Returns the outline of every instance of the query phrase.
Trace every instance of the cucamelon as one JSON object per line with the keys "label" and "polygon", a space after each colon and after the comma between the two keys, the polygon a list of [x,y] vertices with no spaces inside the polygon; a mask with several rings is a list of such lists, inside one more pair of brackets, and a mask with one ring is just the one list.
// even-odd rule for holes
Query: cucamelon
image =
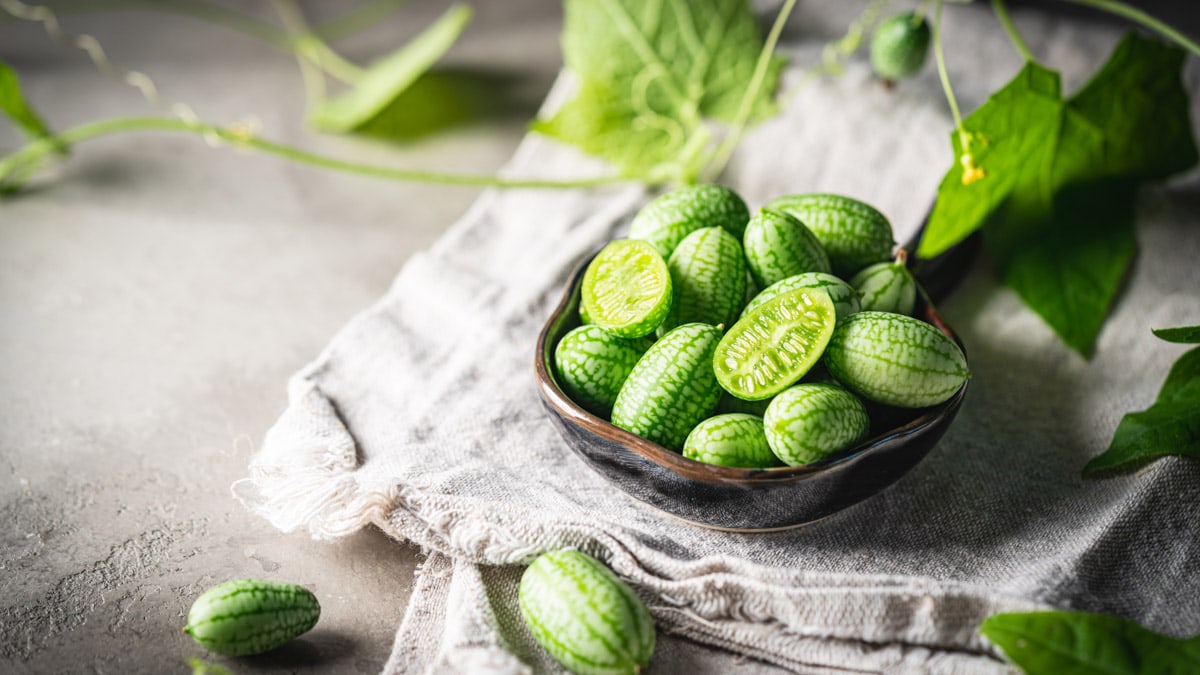
{"label": "cucamelon", "polygon": [[802,221],[817,239],[828,256],[832,273],[843,279],[849,279],[862,268],[871,264],[888,260],[895,244],[893,231],[889,221],[880,211],[858,200],[840,195],[819,193],[780,197],[770,202],[766,208],[784,212]]}
{"label": "cucamelon", "polygon": [[778,465],[778,461],[767,442],[762,418],[751,414],[731,413],[708,418],[695,427],[685,441],[683,455],[690,459],[709,464],[743,468],[766,468]]}
{"label": "cucamelon", "polygon": [[312,628],[319,618],[320,606],[312,592],[298,585],[276,581],[252,579],[238,579],[218,584],[201,594],[192,605],[184,631],[205,648],[221,654],[236,656],[262,653],[279,647]]}
{"label": "cucamelon", "polygon": [[640,240],[625,239],[608,242],[588,265],[582,284],[582,302],[581,317],[585,315],[588,321],[620,337],[633,338],[645,336],[653,332],[668,314],[672,297],[671,278],[665,262],[652,245]]}
{"label": "cucamelon", "polygon": [[607,418],[623,383],[649,345],[645,339],[630,340],[618,337],[595,325],[584,325],[571,330],[560,340],[555,350],[555,362],[560,380],[565,391],[571,399],[594,414]]}
{"label": "cucamelon", "polygon": [[855,395],[834,384],[813,383],[796,385],[779,394],[773,399],[764,416],[765,435],[771,449],[778,458],[787,465],[796,466],[812,463],[851,447],[868,435],[869,422],[865,406]]}
{"label": "cucamelon", "polygon": [[695,323],[676,327],[653,344],[638,362],[622,386],[613,407],[611,418],[612,424],[674,451],[679,451],[692,428],[711,414],[722,393],[713,371],[713,355],[722,333],[717,327]]}
{"label": "cucamelon", "polygon": [[768,209],[761,209],[749,220],[744,237],[744,250],[748,264],[758,283],[765,287],[791,276],[807,272],[830,272],[830,262],[825,252],[815,236],[803,222],[788,214]]}
{"label": "cucamelon", "polygon": [[741,245],[735,237],[720,227],[709,227],[693,231],[673,251],[668,262],[668,269],[671,275],[673,296],[670,310],[657,332],[662,335],[677,325],[696,322],[714,325],[730,325],[737,317],[745,295],[746,267]]}
{"label": "cucamelon", "polygon": [[655,642],[654,624],[645,606],[633,590],[600,562],[580,551],[562,550],[542,554],[526,569],[519,584],[518,602],[521,615],[536,641],[563,666],[573,673],[592,675],[634,675],[650,662]]}
{"label": "cucamelon", "polygon": [[704,227],[722,227],[740,241],[749,218],[749,211],[744,201],[734,192],[726,187],[714,185],[693,185],[661,195],[642,208],[634,218],[630,227],[630,238],[648,241],[657,249],[664,259],[668,258],[679,243],[691,232]]}
{"label": "cucamelon", "polygon": [[902,249],[894,262],[877,263],[862,270],[851,280],[851,284],[861,295],[862,310],[889,312],[907,315],[911,315],[915,306],[916,290],[916,283],[905,263],[906,257]]}
{"label": "cucamelon", "polygon": [[949,399],[964,383],[969,375],[966,358],[956,343],[934,326],[910,317],[892,313],[863,311],[850,317],[837,327],[825,351],[825,364],[836,380],[865,399],[897,407],[912,408],[932,406]]}

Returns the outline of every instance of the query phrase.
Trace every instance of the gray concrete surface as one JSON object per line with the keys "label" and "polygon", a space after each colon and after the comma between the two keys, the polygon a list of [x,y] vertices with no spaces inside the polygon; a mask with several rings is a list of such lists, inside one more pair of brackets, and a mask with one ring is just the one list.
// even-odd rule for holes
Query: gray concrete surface
{"label": "gray concrete surface", "polygon": [[[187,658],[205,653],[180,631],[192,599],[206,587],[230,577],[263,576],[300,582],[315,590],[324,606],[319,628],[279,653],[225,663],[238,672],[378,673],[405,608],[418,554],[374,531],[331,544],[279,533],[233,500],[229,484],[244,476],[248,458],[285,404],[285,379],[315,355],[338,327],[381,294],[408,255],[428,245],[471,204],[479,190],[394,183],[315,170],[257,154],[208,147],[196,137],[130,133],[80,145],[72,157],[20,198],[0,204],[0,672],[188,673]],[[197,20],[141,11],[66,16],[68,30],[95,34],[117,65],[147,71],[167,98],[187,102],[206,120],[229,122],[252,112],[262,121],[263,135],[344,156],[402,166],[492,172],[510,156],[561,62],[558,50],[559,3],[477,3],[475,19],[446,64],[503,73],[517,101],[509,113],[398,147],[312,133],[303,127],[303,88],[294,59],[244,36]],[[0,56],[21,74],[29,96],[56,129],[110,116],[156,114],[135,90],[101,77],[81,52],[56,45],[34,24],[0,22]],[[338,44],[360,62],[385,52],[437,15],[449,3],[412,2],[379,26]],[[21,139],[0,121],[0,148],[14,149]],[[255,3],[266,19],[271,5]],[[310,14],[329,13],[330,2]]]}

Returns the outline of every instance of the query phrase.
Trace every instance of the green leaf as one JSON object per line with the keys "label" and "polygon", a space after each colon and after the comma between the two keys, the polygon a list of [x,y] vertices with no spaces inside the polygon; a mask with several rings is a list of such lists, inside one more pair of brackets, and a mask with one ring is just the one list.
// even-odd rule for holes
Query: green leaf
{"label": "green leaf", "polygon": [[[45,124],[37,113],[28,103],[21,90],[19,78],[16,73],[7,63],[0,59],[0,109],[6,114],[29,136],[34,139],[45,139],[53,137],[53,133]],[[65,147],[57,143],[58,150],[64,153]]]}
{"label": "green leaf", "polygon": [[1156,633],[1130,620],[1113,616],[1080,612],[1047,611],[1041,612],[996,614],[983,621],[980,632],[1003,651],[1006,657],[1029,675],[1135,675],[1147,673],[1188,675],[1200,671],[1200,636],[1189,639],[1178,639]]}
{"label": "green leaf", "polygon": [[387,109],[455,43],[472,16],[471,7],[464,5],[454,5],[433,24],[398,50],[371,65],[351,90],[342,94],[325,100],[314,109],[310,117],[310,123],[319,130],[337,133],[353,132],[366,125]]}
{"label": "green leaf", "polygon": [[1058,73],[1028,62],[1017,76],[964,121],[965,135],[951,135],[957,161],[944,177],[919,252],[924,257],[935,256],[986,225],[986,243],[1005,284],[1014,289],[1071,347],[1088,356],[1134,252],[1133,218],[1137,181],[1167,177],[1195,165],[1198,156],[1191,132],[1187,94],[1180,82],[1183,51],[1130,33],[1094,78],[1071,99],[1062,99]]}
{"label": "green leaf", "polygon": [[1156,329],[1152,329],[1153,334],[1163,340],[1170,342],[1181,343],[1200,344],[1200,326],[1188,326],[1182,327]]}
{"label": "green leaf", "polygon": [[[657,181],[667,179],[690,183],[700,171],[710,138],[704,118],[727,122],[734,120],[751,79],[764,42],[745,0],[566,0],[562,42],[565,62],[578,78],[578,92],[552,118],[535,121],[533,129],[611,161],[627,176]],[[775,59],[752,105],[752,119],[769,113],[782,61]]]}
{"label": "green leaf", "polygon": [[1169,455],[1200,457],[1200,347],[1187,351],[1176,361],[1166,379],[1154,404],[1145,411],[1125,415],[1118,426],[1108,449],[1085,465],[1083,472],[1085,477],[1138,467],[1154,459]]}

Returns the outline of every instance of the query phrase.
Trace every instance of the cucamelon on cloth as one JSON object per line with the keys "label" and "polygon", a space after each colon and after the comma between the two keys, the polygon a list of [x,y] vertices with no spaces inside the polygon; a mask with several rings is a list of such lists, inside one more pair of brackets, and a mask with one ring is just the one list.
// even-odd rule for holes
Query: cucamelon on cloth
{"label": "cucamelon on cloth", "polygon": [[869,419],[864,405],[855,395],[836,385],[819,383],[796,385],[777,395],[768,407],[763,419],[765,435],[771,449],[778,458],[787,465],[796,466],[812,463],[846,449],[865,438],[869,430]]}
{"label": "cucamelon on cloth", "polygon": [[668,313],[672,297],[671,278],[665,262],[653,246],[644,241],[632,239],[610,241],[600,250],[585,271],[581,291],[581,318],[620,337],[635,338],[652,334]]}
{"label": "cucamelon on cloth", "polygon": [[852,314],[860,311],[860,294],[852,285],[833,275],[819,272],[809,272],[786,278],[771,285],[759,292],[745,307],[742,312],[742,317],[776,296],[800,288],[821,288],[827,292],[835,307],[837,318],[840,321]]}
{"label": "cucamelon on cloth", "polygon": [[862,310],[889,312],[907,315],[912,315],[915,306],[916,283],[905,263],[906,257],[902,249],[894,262],[879,263],[869,266],[862,270],[851,280],[851,284],[861,295]]}
{"label": "cucamelon on cloth", "polygon": [[817,363],[833,332],[836,321],[835,308],[827,293],[819,288],[799,288],[776,297],[739,319],[726,333],[716,348],[713,361],[713,369],[722,388],[736,397],[751,401],[769,398],[798,381]]}
{"label": "cucamelon on cloth", "polygon": [[731,325],[736,318],[744,301],[747,270],[741,245],[735,237],[719,226],[695,230],[681,241],[672,253],[668,262],[673,294],[670,310],[657,332],[662,335],[677,325],[696,322],[714,325]]}
{"label": "cucamelon on cloth", "polygon": [[694,323],[677,327],[655,342],[638,362],[620,390],[611,415],[612,424],[671,450],[679,451],[692,428],[711,414],[722,392],[713,371],[713,355],[722,332],[714,326]]}
{"label": "cucamelon on cloth", "polygon": [[869,400],[898,407],[913,408],[932,406],[949,399],[963,384],[970,375],[964,354],[950,338],[933,326],[914,318],[892,313],[864,311],[850,317],[837,327],[825,351],[825,364],[836,380],[854,392]]}
{"label": "cucamelon on cloth", "polygon": [[232,656],[238,656],[262,653],[279,647],[312,628],[319,618],[320,608],[317,598],[308,590],[295,584],[276,581],[252,579],[240,579],[221,583],[207,590],[196,599],[189,612],[187,625],[184,629],[195,641],[211,651]]}
{"label": "cucamelon on cloth", "polygon": [[799,220],[782,212],[765,209],[761,209],[747,224],[743,242],[746,258],[750,268],[760,286],[768,286],[788,277],[807,272],[830,272],[829,259],[814,234]]}
{"label": "cucamelon on cloth", "polygon": [[768,443],[762,418],[751,414],[731,413],[708,418],[695,427],[685,441],[683,455],[689,459],[713,465],[746,468],[768,468],[779,464]]}
{"label": "cucamelon on cloth", "polygon": [[867,265],[888,260],[895,245],[893,230],[887,218],[875,208],[852,198],[839,195],[820,193],[779,197],[769,202],[766,208],[784,212],[802,221],[817,239],[828,256],[832,273],[847,280]]}
{"label": "cucamelon on cloth", "polygon": [[642,601],[623,581],[597,560],[579,551],[562,550],[549,552],[538,557],[522,575],[518,592],[519,609],[526,624],[536,641],[563,666],[572,672],[583,675],[634,675],[650,662],[654,649],[655,633],[653,621]]}
{"label": "cucamelon on cloth", "polygon": [[650,344],[647,339],[626,339],[618,337],[595,325],[583,325],[572,330],[562,337],[555,349],[555,362],[558,375],[565,391],[571,399],[590,412],[604,417],[608,416],[621,386]]}
{"label": "cucamelon on cloth", "polygon": [[740,196],[728,188],[715,185],[693,185],[661,195],[642,208],[634,218],[630,227],[630,238],[649,241],[660,253],[664,259],[669,257],[677,245],[690,233],[703,227],[722,227],[740,241],[750,216],[748,208]]}

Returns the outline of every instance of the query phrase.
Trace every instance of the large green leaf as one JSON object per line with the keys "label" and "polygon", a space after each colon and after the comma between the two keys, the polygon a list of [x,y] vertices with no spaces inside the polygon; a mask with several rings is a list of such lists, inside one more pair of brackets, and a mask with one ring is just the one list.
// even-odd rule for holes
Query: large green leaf
{"label": "large green leaf", "polygon": [[[566,0],[562,42],[565,63],[578,78],[578,92],[553,117],[535,122],[533,129],[613,162],[624,175],[656,181],[670,179],[689,183],[701,169],[710,137],[704,120],[733,121],[750,83],[764,43],[745,0]],[[752,104],[752,117],[760,117],[770,111],[781,61],[773,60],[765,81]]]}
{"label": "large green leaf", "polygon": [[1180,82],[1183,51],[1131,34],[1122,41],[1095,77],[1070,99],[1062,99],[1058,73],[1028,62],[1017,76],[964,121],[965,135],[952,134],[956,161],[939,186],[938,197],[918,253],[926,257],[937,255],[986,224],[988,248],[1002,277],[1071,347],[1088,356],[1134,252],[1133,217],[1137,181],[1166,177],[1196,164],[1197,153],[1191,130],[1187,94]]}
{"label": "large green leaf", "polygon": [[[413,83],[433,66],[457,40],[472,16],[471,7],[464,5],[454,5],[435,22],[401,48],[371,65],[351,90],[325,100],[312,111],[309,122],[319,130],[340,133],[355,131],[373,122],[384,111],[397,115],[404,115],[404,109],[392,105]],[[376,122],[376,130],[387,127]]]}
{"label": "large green leaf", "polygon": [[1159,675],[1187,675],[1200,672],[1200,636],[1189,639],[1178,639],[1156,633],[1132,621],[1120,617],[1080,612],[1045,611],[1041,612],[996,614],[984,621],[979,631],[1003,651],[1005,656],[1029,675],[1141,675],[1152,673]]}

